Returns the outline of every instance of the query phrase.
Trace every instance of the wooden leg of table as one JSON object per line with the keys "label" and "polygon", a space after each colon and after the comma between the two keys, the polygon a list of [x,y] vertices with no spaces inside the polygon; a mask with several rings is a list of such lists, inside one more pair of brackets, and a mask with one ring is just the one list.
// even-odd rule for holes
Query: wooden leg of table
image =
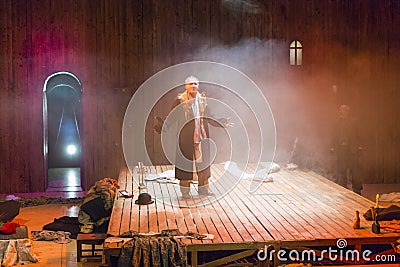
{"label": "wooden leg of table", "polygon": [[192,267],[197,267],[198,265],[198,256],[197,251],[192,251]]}
{"label": "wooden leg of table", "polygon": [[81,261],[82,249],[82,243],[79,241],[77,241],[77,262],[80,262]]}

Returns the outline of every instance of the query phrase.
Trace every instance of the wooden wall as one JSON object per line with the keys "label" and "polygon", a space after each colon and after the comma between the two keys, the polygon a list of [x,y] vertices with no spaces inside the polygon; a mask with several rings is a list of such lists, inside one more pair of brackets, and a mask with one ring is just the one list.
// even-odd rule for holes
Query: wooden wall
{"label": "wooden wall", "polygon": [[[280,137],[280,132],[290,131],[292,125],[307,136],[307,129],[317,129],[319,140],[326,137],[329,120],[323,117],[333,117],[338,103],[349,101],[363,125],[365,148],[364,181],[369,182],[400,182],[400,114],[398,105],[400,101],[398,72],[400,65],[400,2],[393,0],[345,0],[341,1],[301,0],[181,0],[175,1],[153,0],[92,0],[0,0],[0,193],[44,191],[43,122],[42,108],[44,80],[57,71],[70,71],[82,81],[83,133],[83,186],[87,189],[97,180],[107,176],[116,177],[119,169],[124,164],[121,141],[121,128],[125,109],[132,95],[142,82],[165,67],[191,60],[212,60],[232,65],[263,85],[265,77],[285,82],[296,80],[297,94],[308,94],[307,98],[286,106],[281,93],[291,93],[288,89],[272,86],[265,91],[276,117],[279,148],[284,152],[293,136]],[[294,70],[287,66],[288,44],[296,39],[303,43],[303,66]],[[293,106],[302,110],[304,114],[312,114],[306,128],[295,125],[296,117],[288,122],[284,114],[297,113]],[[255,64],[244,65],[242,58],[232,56],[234,51]],[[326,141],[317,141],[316,150],[325,151]],[[332,93],[333,85],[340,89]],[[151,151],[158,152],[155,144]]]}

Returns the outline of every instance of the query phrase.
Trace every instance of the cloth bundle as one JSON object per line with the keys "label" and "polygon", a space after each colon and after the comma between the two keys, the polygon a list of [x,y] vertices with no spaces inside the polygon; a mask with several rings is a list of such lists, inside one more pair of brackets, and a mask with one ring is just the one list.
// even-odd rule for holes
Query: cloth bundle
{"label": "cloth bundle", "polygon": [[32,262],[35,263],[38,261],[37,256],[33,252],[32,245],[29,239],[15,239],[11,240],[0,240],[0,266],[12,266],[16,264],[23,264]]}
{"label": "cloth bundle", "polygon": [[187,252],[186,247],[182,242],[178,241],[171,236],[136,236],[131,240],[125,242],[122,248],[118,263],[118,266],[139,266],[148,267],[152,266],[157,267],[175,266],[183,267],[187,267]]}
{"label": "cloth bundle", "polygon": [[[383,221],[400,220],[400,207],[395,205],[391,205],[390,207],[386,208],[378,208],[376,209],[377,213],[377,220],[379,221]],[[368,209],[363,215],[366,220],[373,220],[372,215],[371,209]]]}
{"label": "cloth bundle", "polygon": [[118,182],[111,178],[104,178],[104,179],[97,181],[94,186],[92,186],[88,192],[80,209],[78,216],[78,220],[80,224],[82,224],[80,231],[83,233],[100,232],[107,232],[108,224],[112,209],[115,196],[119,188]]}
{"label": "cloth bundle", "polygon": [[19,225],[20,226],[18,223],[12,222],[6,222],[4,223],[0,222],[0,234],[14,234],[16,233],[16,229]]}
{"label": "cloth bundle", "polygon": [[69,232],[59,231],[41,230],[43,231],[31,231],[31,239],[35,241],[53,241],[56,243],[64,244],[68,243],[72,241]]}

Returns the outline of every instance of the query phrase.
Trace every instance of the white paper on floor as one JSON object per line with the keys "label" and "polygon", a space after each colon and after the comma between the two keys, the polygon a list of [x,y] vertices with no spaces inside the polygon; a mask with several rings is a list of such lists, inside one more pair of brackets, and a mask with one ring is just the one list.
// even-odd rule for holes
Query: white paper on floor
{"label": "white paper on floor", "polygon": [[236,162],[228,161],[224,163],[224,169],[233,175],[237,177],[242,177],[242,179],[257,180],[257,181],[268,182],[273,182],[273,177],[269,174],[280,171],[280,167],[277,163],[271,162],[260,162],[259,165],[259,169],[254,173],[247,173],[240,169]]}
{"label": "white paper on floor", "polygon": [[168,170],[158,174],[153,174],[151,173],[146,175],[145,180],[148,181],[156,181],[162,183],[179,183],[179,180],[175,178],[175,171],[173,170]]}

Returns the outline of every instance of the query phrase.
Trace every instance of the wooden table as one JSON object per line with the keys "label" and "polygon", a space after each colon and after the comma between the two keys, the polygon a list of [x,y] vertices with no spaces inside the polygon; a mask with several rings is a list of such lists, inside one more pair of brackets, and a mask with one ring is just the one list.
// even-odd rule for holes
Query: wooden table
{"label": "wooden table", "polygon": [[[201,262],[203,266],[214,266],[249,257],[267,246],[271,246],[276,251],[283,248],[292,249],[320,246],[335,246],[338,239],[346,239],[347,245],[361,251],[364,244],[389,244],[399,238],[399,234],[392,233],[374,234],[371,230],[371,222],[367,221],[361,216],[361,229],[353,229],[352,223],[357,209],[362,214],[370,208],[374,203],[311,171],[305,172],[298,170],[289,171],[284,169],[272,174],[273,182],[264,182],[256,192],[252,193],[248,191],[250,180],[242,179],[224,198],[198,197],[196,185],[191,187],[191,199],[182,199],[178,185],[173,183],[146,182],[147,189],[155,201],[152,205],[140,206],[134,203],[138,196],[137,186],[128,168],[122,168],[119,177],[120,188],[135,193],[132,199],[119,197],[115,201],[107,235],[116,236],[128,231],[136,231],[140,233],[159,232],[165,229],[177,229],[182,233],[190,232],[214,235],[214,240],[183,239],[191,256],[191,266],[199,266],[198,251],[214,253],[221,250],[240,251],[231,255],[215,259],[211,262]],[[224,172],[224,165],[215,163],[212,167],[211,190],[217,193],[227,191],[227,185],[219,182],[219,178]],[[105,256],[117,252],[121,245],[105,240]],[[154,174],[172,169],[171,165],[152,167]],[[275,256],[275,265],[279,261]]]}

